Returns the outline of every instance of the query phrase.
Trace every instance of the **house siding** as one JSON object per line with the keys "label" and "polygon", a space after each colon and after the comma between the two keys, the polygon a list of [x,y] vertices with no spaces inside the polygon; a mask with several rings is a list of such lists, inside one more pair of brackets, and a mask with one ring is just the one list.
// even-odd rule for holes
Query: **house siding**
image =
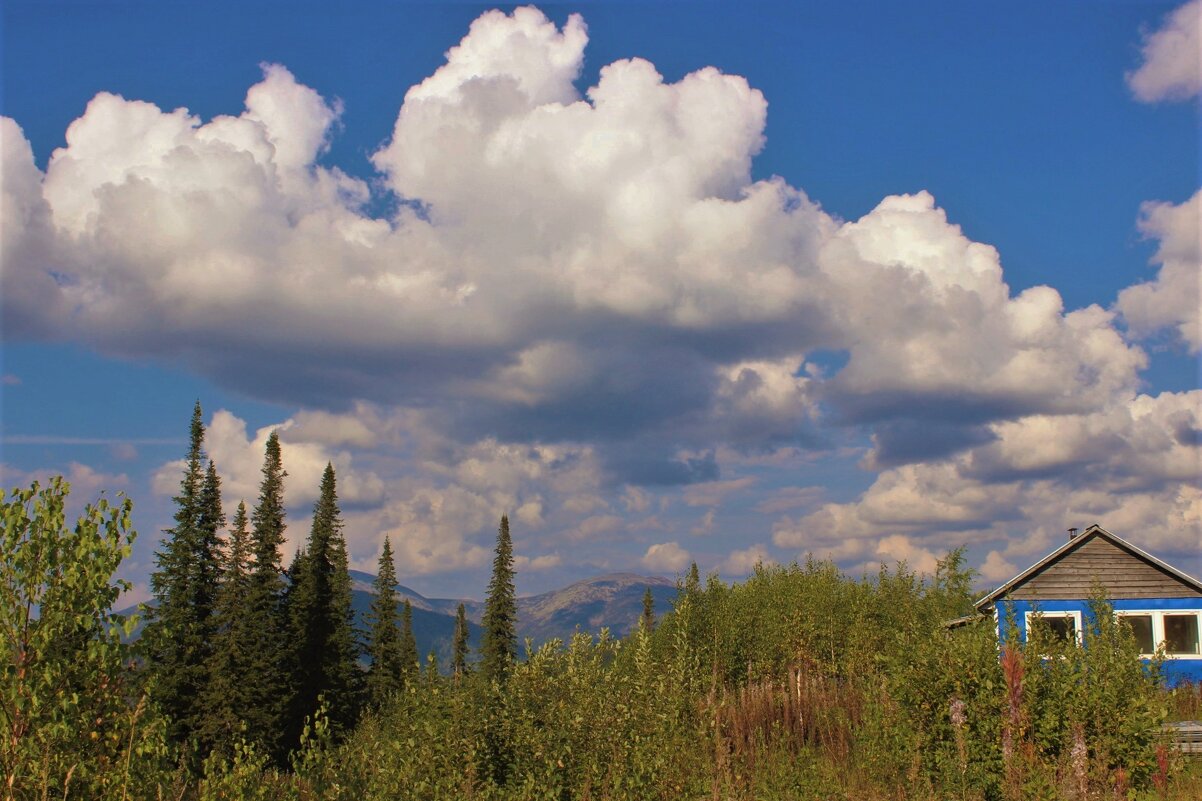
{"label": "house siding", "polygon": [[[1001,643],[1007,642],[1009,630],[1016,630],[1020,641],[1027,640],[1026,616],[1028,612],[1054,613],[1059,612],[1081,612],[1083,625],[1089,626],[1094,619],[1088,600],[1076,599],[1072,600],[1005,600],[998,602],[996,609],[998,638]],[[1160,599],[1114,599],[1109,602],[1115,612],[1160,610],[1165,611],[1202,612],[1202,598],[1164,598]],[[1193,682],[1202,682],[1202,656],[1168,656],[1161,665],[1161,674],[1167,686],[1175,686],[1184,681]]]}
{"label": "house siding", "polygon": [[1095,580],[1101,581],[1111,599],[1202,598],[1202,592],[1183,583],[1176,577],[1137,557],[1099,536],[1094,536],[1090,540],[1040,571],[1009,592],[1007,597],[1016,600],[1081,599],[1090,597]]}

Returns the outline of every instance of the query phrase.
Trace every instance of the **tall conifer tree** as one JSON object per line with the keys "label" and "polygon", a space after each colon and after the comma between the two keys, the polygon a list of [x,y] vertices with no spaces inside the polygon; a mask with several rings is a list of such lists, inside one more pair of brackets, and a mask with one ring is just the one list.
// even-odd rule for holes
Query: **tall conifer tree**
{"label": "tall conifer tree", "polygon": [[403,686],[412,686],[420,671],[421,665],[413,628],[413,613],[410,601],[407,597],[404,601],[401,619],[401,626],[400,649]]}
{"label": "tall conifer tree", "polygon": [[373,584],[374,596],[367,616],[368,632],[368,644],[367,649],[371,662],[367,679],[367,691],[369,703],[377,708],[389,697],[401,689],[403,664],[401,650],[401,640],[397,622],[396,579],[394,559],[389,539],[386,535],[378,566],[377,575]]}
{"label": "tall conifer tree", "polygon": [[650,586],[647,586],[643,598],[643,605],[641,621],[641,626],[648,634],[653,630],[655,621],[654,610],[654,600]]}
{"label": "tall conifer tree", "polygon": [[298,738],[305,719],[315,714],[324,698],[329,719],[340,728],[350,727],[357,714],[357,642],[354,631],[347,555],[337,499],[335,470],[328,463],[322,479],[308,544],[292,570],[288,607],[292,638],[293,693],[288,735],[290,744]]}
{"label": "tall conifer tree", "polygon": [[480,669],[485,679],[503,682],[507,677],[517,654],[517,637],[516,633],[517,611],[514,577],[512,544],[507,516],[502,516],[498,532],[492,574],[488,588],[482,624],[483,628]]}
{"label": "tall conifer tree", "polygon": [[224,521],[220,503],[220,482],[212,462],[204,470],[202,407],[196,402],[191,421],[189,446],[179,493],[174,499],[176,506],[175,525],[167,531],[156,558],[156,569],[151,578],[151,587],[157,601],[145,631],[152,695],[167,716],[170,736],[178,742],[191,738],[201,726],[204,717],[201,699],[207,694],[208,662],[212,647],[213,617],[219,578],[219,530]]}
{"label": "tall conifer tree", "polygon": [[215,607],[213,647],[209,662],[209,685],[203,704],[205,715],[201,736],[208,750],[229,749],[240,734],[250,700],[246,692],[251,644],[247,624],[251,619],[246,609],[250,588],[252,564],[251,542],[245,503],[241,502],[236,510],[222,564],[221,582]]}
{"label": "tall conifer tree", "polygon": [[453,641],[452,670],[454,676],[458,678],[464,675],[467,669],[467,661],[469,632],[464,603],[459,603],[457,610]]}
{"label": "tall conifer tree", "polygon": [[249,738],[267,750],[279,765],[284,763],[289,744],[284,739],[284,727],[291,689],[286,669],[286,638],[288,633],[282,613],[283,575],[280,549],[284,541],[285,519],[283,479],[287,475],[283,468],[278,434],[273,431],[267,440],[258,501],[252,514],[251,550],[254,557],[244,608],[249,665],[244,679],[247,702],[243,715]]}

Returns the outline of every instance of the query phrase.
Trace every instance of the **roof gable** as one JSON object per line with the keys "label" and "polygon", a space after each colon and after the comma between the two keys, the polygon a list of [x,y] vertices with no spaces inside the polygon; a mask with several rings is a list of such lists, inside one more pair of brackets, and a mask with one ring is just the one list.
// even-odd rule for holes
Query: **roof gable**
{"label": "roof gable", "polygon": [[981,611],[1003,596],[1016,598],[1073,599],[1088,597],[1095,579],[1101,581],[1112,598],[1167,597],[1202,597],[1202,582],[1180,571],[1097,525],[1093,525],[974,604]]}

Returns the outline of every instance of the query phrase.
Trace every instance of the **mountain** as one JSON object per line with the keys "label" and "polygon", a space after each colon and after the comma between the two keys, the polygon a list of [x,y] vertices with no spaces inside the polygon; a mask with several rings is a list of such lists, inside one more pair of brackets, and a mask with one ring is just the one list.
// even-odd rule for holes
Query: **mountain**
{"label": "mountain", "polygon": [[536,644],[554,638],[566,641],[578,630],[588,633],[594,633],[607,626],[614,637],[623,637],[636,630],[642,611],[642,602],[646,588],[651,588],[657,618],[670,610],[676,595],[676,583],[663,577],[648,577],[626,573],[614,573],[583,580],[551,592],[518,599],[518,632],[520,638],[530,637]]}
{"label": "mountain", "polygon": [[[531,638],[535,647],[553,638],[568,641],[577,630],[595,634],[603,627],[608,627],[613,636],[624,637],[635,629],[642,612],[642,600],[646,588],[651,587],[657,618],[671,610],[676,594],[676,585],[672,580],[626,573],[614,573],[583,580],[550,592],[518,599],[518,635],[521,649],[526,638]],[[414,631],[420,653],[424,655],[433,647],[442,665],[450,659],[455,615],[459,603],[463,602],[469,622],[470,644],[474,651],[479,646],[480,622],[484,609],[483,601],[427,598],[399,583],[396,587],[399,603],[408,598],[412,607]],[[365,572],[351,570],[353,606],[358,615],[363,616],[371,605],[374,576]]]}

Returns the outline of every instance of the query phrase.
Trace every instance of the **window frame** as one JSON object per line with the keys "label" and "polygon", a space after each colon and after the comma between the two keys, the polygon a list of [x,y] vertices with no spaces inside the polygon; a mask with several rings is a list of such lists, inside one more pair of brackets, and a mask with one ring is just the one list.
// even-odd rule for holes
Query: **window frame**
{"label": "window frame", "polygon": [[1075,645],[1079,647],[1083,644],[1083,613],[1079,610],[1046,610],[1034,609],[1025,611],[1023,637],[1025,642],[1030,642],[1031,632],[1031,623],[1033,618],[1038,617],[1046,620],[1056,618],[1071,618],[1074,623],[1074,637]]}
{"label": "window frame", "polygon": [[1116,619],[1127,616],[1150,616],[1152,620],[1152,636],[1156,650],[1152,653],[1141,652],[1140,656],[1146,658],[1152,658],[1161,653],[1166,660],[1202,660],[1202,645],[1197,653],[1169,653],[1166,648],[1164,622],[1164,616],[1193,616],[1196,622],[1201,641],[1202,639],[1202,609],[1146,609],[1132,608],[1130,609],[1115,610]]}

